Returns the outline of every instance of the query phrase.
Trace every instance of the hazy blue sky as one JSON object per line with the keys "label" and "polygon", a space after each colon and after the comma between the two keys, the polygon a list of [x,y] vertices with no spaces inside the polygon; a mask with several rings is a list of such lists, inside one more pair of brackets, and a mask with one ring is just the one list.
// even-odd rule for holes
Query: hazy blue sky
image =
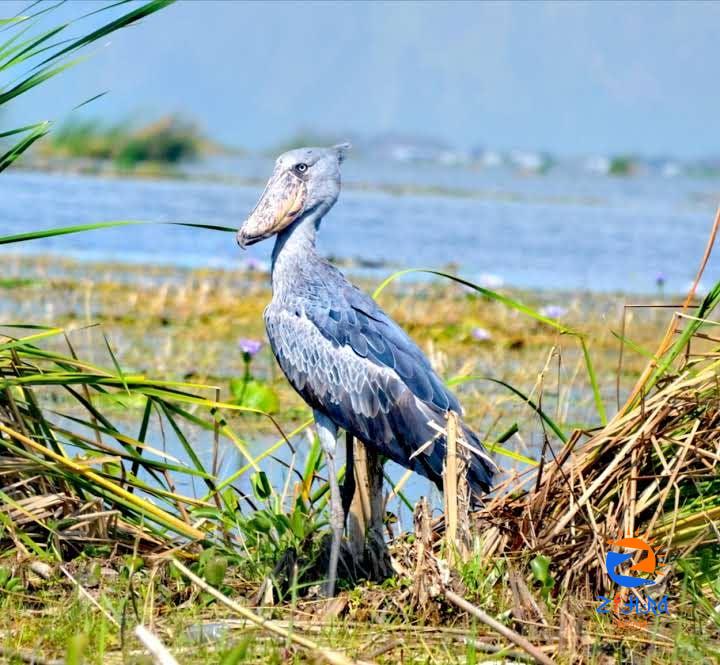
{"label": "hazy blue sky", "polygon": [[[86,112],[117,117],[135,112],[151,114],[180,111],[196,118],[218,139],[257,149],[277,144],[300,128],[322,133],[367,136],[387,132],[438,137],[460,147],[539,148],[567,154],[632,151],[690,156],[720,153],[720,3],[658,2],[614,3],[534,2],[530,3],[232,2],[186,0],[115,36],[77,70],[17,105],[11,116],[27,120],[66,113],[76,102],[106,88],[111,93]],[[90,3],[73,1],[62,9],[65,15],[84,12]],[[0,12],[8,15],[25,3],[4,2]]]}

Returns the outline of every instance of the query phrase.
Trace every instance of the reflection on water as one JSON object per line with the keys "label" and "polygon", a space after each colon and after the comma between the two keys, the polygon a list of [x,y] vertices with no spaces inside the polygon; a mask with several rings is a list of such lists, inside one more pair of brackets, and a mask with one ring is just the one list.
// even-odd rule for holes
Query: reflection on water
{"label": "reflection on water", "polygon": [[[364,162],[350,159],[345,168],[346,190],[322,226],[321,249],[330,256],[387,264],[375,270],[387,274],[394,267],[440,267],[455,263],[465,276],[498,275],[508,285],[531,288],[639,292],[653,292],[657,273],[663,272],[668,291],[682,291],[692,277],[708,233],[720,186],[718,180],[640,176],[625,179],[554,172],[543,176],[523,177],[506,171]],[[237,227],[256,201],[272,161],[260,159],[227,159],[194,167],[198,172],[217,171],[242,179],[245,184],[225,184],[201,181],[148,181],[18,172],[0,178],[0,196],[3,202],[2,234],[116,219],[195,222]],[[11,247],[13,251],[62,254],[80,257],[189,266],[237,266],[249,256],[267,261],[271,245],[265,242],[243,254],[237,247],[232,234],[151,225],[59,237]],[[399,187],[406,193],[399,195],[388,192]]]}

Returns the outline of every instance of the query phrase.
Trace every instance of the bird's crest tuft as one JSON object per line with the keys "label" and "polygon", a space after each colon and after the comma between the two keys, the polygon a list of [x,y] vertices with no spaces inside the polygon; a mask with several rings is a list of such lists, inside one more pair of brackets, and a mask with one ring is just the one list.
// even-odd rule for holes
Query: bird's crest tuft
{"label": "bird's crest tuft", "polygon": [[337,153],[339,162],[342,163],[346,156],[346,152],[352,148],[351,142],[344,142],[339,144],[334,145],[333,148]]}

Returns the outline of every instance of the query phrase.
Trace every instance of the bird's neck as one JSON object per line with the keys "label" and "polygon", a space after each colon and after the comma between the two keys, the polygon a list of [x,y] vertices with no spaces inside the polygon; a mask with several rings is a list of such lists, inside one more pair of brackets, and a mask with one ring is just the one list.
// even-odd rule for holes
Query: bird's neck
{"label": "bird's neck", "polygon": [[325,206],[320,206],[302,215],[277,236],[272,254],[272,281],[274,290],[283,282],[288,281],[282,278],[293,274],[304,273],[316,261],[321,261],[315,246],[317,231],[322,218],[329,208]]}

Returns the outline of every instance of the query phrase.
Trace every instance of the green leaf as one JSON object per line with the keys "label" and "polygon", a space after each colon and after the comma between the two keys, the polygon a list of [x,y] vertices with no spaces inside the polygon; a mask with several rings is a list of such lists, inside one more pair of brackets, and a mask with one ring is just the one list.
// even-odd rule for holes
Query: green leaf
{"label": "green leaf", "polygon": [[[1,71],[30,58],[37,54],[33,49],[54,36],[66,28],[68,24],[64,24],[53,28],[44,33],[34,36],[29,39],[19,43],[14,48],[3,51],[3,57],[7,58],[0,66]],[[14,57],[8,58],[11,54]]]}
{"label": "green leaf", "polygon": [[129,574],[133,574],[138,571],[145,567],[145,563],[142,557],[134,555],[128,555],[123,557],[124,567]]}
{"label": "green leaf", "polygon": [[509,297],[475,284],[458,276],[436,270],[413,268],[399,271],[391,275],[380,284],[373,293],[373,298],[377,298],[384,289],[394,280],[404,275],[414,273],[424,273],[439,276],[451,280],[480,293],[488,298],[499,302],[557,330],[561,333],[579,335],[577,331],[563,325],[556,320],[545,316],[528,306]]}
{"label": "green leaf", "polygon": [[102,222],[49,229],[5,236],[0,236],[0,245],[27,241],[102,229],[136,225],[153,224],[169,225],[220,231],[235,233],[237,229],[215,225],[184,222],[153,222],[134,220],[118,220],[114,221]]}
{"label": "green leaf", "polygon": [[88,636],[83,633],[76,633],[68,638],[66,650],[65,661],[66,665],[82,665],[89,641]]}
{"label": "green leaf", "polygon": [[228,566],[228,562],[226,558],[218,555],[211,557],[205,564],[203,574],[204,572],[204,578],[211,586],[218,587],[223,583]]}
{"label": "green leaf", "polygon": [[281,537],[286,531],[293,530],[289,519],[286,515],[281,513],[277,513],[274,517],[274,521],[275,529]]}
{"label": "green leaf", "polygon": [[53,77],[70,68],[79,62],[79,59],[55,66],[44,68],[30,75],[14,86],[0,93],[0,107],[12,99],[27,92],[33,88],[43,83]]}
{"label": "green leaf", "polygon": [[45,127],[50,124],[46,121],[41,122],[14,129],[0,132],[0,138],[6,138],[6,137],[35,130],[41,127]]}
{"label": "green leaf", "polygon": [[[38,140],[47,134],[50,126],[49,123],[40,123],[34,127],[29,135],[23,138],[2,155],[0,155],[0,173],[8,168],[17,158],[34,144]],[[5,133],[7,135],[17,133],[15,129]],[[24,130],[29,128],[22,128]]]}
{"label": "green leaf", "polygon": [[99,394],[93,397],[93,403],[97,406],[102,406],[108,408],[114,408],[126,410],[140,410],[145,408],[147,398],[141,393],[129,390],[127,394],[121,393],[107,392]]}
{"label": "green leaf", "polygon": [[[506,388],[519,397],[533,410],[538,414],[541,418],[553,431],[563,443],[567,443],[567,438],[558,424],[557,424],[536,404],[523,393],[509,384],[501,380],[490,377],[478,376],[463,376],[456,377],[446,383],[450,386],[457,385],[472,381],[481,380],[493,382]],[[513,459],[518,454],[500,447],[496,446],[496,450],[502,454],[506,454]],[[531,463],[536,464],[533,460]]]}
{"label": "green leaf", "polygon": [[531,570],[534,578],[544,586],[545,586],[549,578],[549,568],[551,561],[549,557],[542,555],[537,555],[530,563]]}
{"label": "green leaf", "polygon": [[585,338],[583,336],[579,336],[579,338],[588,375],[591,385],[594,400],[596,408],[600,421],[603,426],[607,424],[607,418],[605,409],[595,371],[590,357],[589,352]]}
{"label": "green leaf", "polygon": [[307,455],[302,481],[303,493],[304,497],[310,497],[312,482],[316,473],[319,469],[321,460],[322,450],[318,436],[313,436],[313,442]]}
{"label": "green leaf", "polygon": [[103,338],[107,349],[111,358],[116,371],[118,375],[121,379],[126,392],[129,397],[130,391],[126,382],[124,373],[110,345],[110,343],[106,335],[103,332]]}
{"label": "green leaf", "polygon": [[[81,19],[91,15],[111,10],[125,3],[124,1],[104,4],[91,12],[67,22],[60,23],[44,31],[33,34],[32,30],[40,21],[30,21],[43,14],[52,12],[64,2],[47,3],[38,11],[33,14],[0,19],[3,33],[10,31],[10,36],[0,42],[0,71],[11,72],[24,66],[24,71],[18,76],[3,85],[0,91],[0,106],[34,89],[82,61],[83,56],[68,60],[68,56],[111,34],[144,18],[168,6],[174,0],[152,0],[135,7],[130,11],[106,23],[93,31],[65,40],[53,40],[57,35]],[[8,136],[26,131],[31,132],[0,156],[0,171],[6,169],[35,142],[49,132],[49,122],[44,122],[34,126],[0,132],[0,136]]]}
{"label": "green leaf", "polygon": [[201,507],[192,510],[191,512],[193,519],[203,519],[219,521],[222,519],[222,512],[218,509],[214,507]]}
{"label": "green leaf", "polygon": [[271,530],[273,526],[272,522],[265,512],[261,511],[256,513],[248,522],[248,526],[254,531],[268,534]]}
{"label": "green leaf", "polygon": [[306,535],[307,515],[301,510],[296,507],[290,515],[290,527],[294,536],[299,540],[304,539]]}
{"label": "green leaf", "polygon": [[615,331],[610,331],[613,336],[623,344],[627,346],[633,351],[652,361],[657,361],[653,353],[644,347],[627,337],[620,334]]}
{"label": "green leaf", "polygon": [[254,494],[261,501],[267,500],[272,494],[273,489],[265,472],[264,471],[260,471],[253,474],[251,478],[251,482]]}
{"label": "green leaf", "polygon": [[238,509],[238,500],[236,492],[233,488],[226,488],[221,494],[226,510],[233,512]]}
{"label": "green leaf", "polygon": [[236,665],[241,662],[245,661],[249,648],[254,638],[251,634],[243,638],[240,642],[222,655],[222,660],[220,661],[220,665]]}
{"label": "green leaf", "polygon": [[549,568],[551,561],[549,557],[542,555],[538,555],[531,561],[530,565],[533,576],[541,585],[541,594],[547,603],[550,598],[550,594],[555,584],[555,580],[550,574]]}
{"label": "green leaf", "polygon": [[279,399],[276,392],[268,385],[264,382],[254,379],[232,379],[230,383],[230,389],[233,395],[235,404],[248,408],[256,409],[268,413],[277,413],[280,407]]}
{"label": "green leaf", "polygon": [[41,66],[51,61],[62,57],[62,56],[98,40],[113,32],[125,27],[162,9],[173,3],[175,0],[153,0],[116,19],[111,21],[94,31],[76,40],[63,49],[53,54],[40,64]]}

